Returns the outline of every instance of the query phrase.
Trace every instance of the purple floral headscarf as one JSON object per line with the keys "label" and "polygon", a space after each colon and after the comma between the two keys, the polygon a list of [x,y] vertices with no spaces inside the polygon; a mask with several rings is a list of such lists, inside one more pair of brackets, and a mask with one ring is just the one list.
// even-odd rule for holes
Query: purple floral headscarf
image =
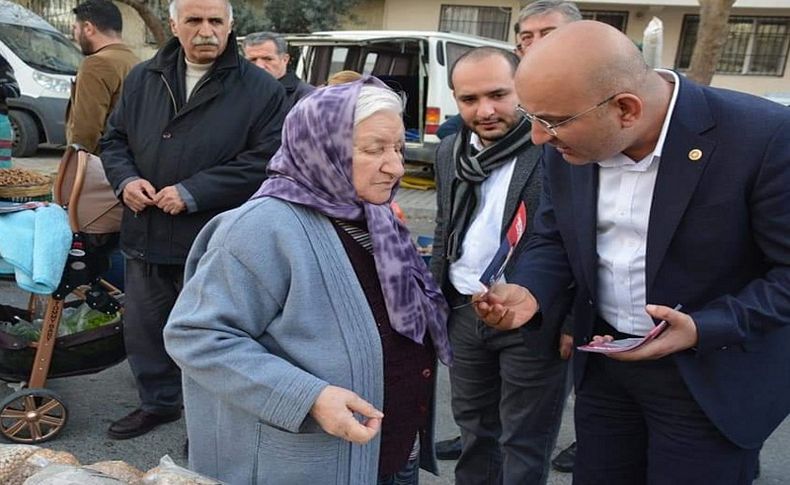
{"label": "purple floral headscarf", "polygon": [[418,343],[423,343],[426,331],[430,333],[438,358],[447,365],[452,359],[446,326],[448,309],[445,300],[410,238],[407,228],[397,220],[388,204],[375,205],[364,201],[358,197],[352,182],[353,124],[356,101],[362,85],[367,84],[388,88],[379,80],[366,76],[357,81],[317,89],[294,106],[285,120],[282,135],[282,145],[268,165],[269,177],[252,198],[270,196],[309,207],[327,216],[347,220],[366,221],[373,245],[373,254],[391,325],[396,332]]}

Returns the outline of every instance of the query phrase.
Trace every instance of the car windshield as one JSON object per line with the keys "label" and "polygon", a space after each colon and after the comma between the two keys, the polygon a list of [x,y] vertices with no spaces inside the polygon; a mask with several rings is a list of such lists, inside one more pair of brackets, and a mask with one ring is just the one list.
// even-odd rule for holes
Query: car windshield
{"label": "car windshield", "polygon": [[23,62],[40,71],[56,74],[75,75],[82,60],[82,55],[78,49],[61,34],[41,29],[17,25],[0,23],[0,40],[18,56]]}

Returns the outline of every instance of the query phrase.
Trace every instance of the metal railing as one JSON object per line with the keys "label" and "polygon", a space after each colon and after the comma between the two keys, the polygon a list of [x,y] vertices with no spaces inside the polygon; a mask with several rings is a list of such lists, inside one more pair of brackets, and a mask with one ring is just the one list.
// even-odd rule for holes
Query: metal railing
{"label": "metal railing", "polygon": [[[18,2],[43,18],[57,29],[72,39],[72,25],[74,21],[74,17],[72,10],[81,2],[78,0],[29,0],[26,2]],[[146,0],[146,3],[151,10],[160,17],[165,25],[168,17],[168,13],[169,0]],[[149,29],[146,29],[146,35],[145,39],[147,43],[157,43]]]}
{"label": "metal railing", "polygon": [[471,34],[494,39],[506,41],[511,28],[510,24],[511,12],[509,8],[459,5],[442,5],[440,15],[439,30],[443,32],[455,32]]}
{"label": "metal railing", "polygon": [[[758,17],[732,16],[729,20],[729,29],[728,36],[716,68],[716,73],[724,74],[775,76],[783,76],[787,63],[790,46],[790,17]],[[699,15],[685,15],[683,23],[683,27],[676,65],[679,70],[689,68],[699,26]]]}
{"label": "metal railing", "polygon": [[30,0],[26,7],[43,18],[64,34],[71,38],[72,36],[72,25],[74,20],[74,16],[72,10],[80,2],[77,0]]}

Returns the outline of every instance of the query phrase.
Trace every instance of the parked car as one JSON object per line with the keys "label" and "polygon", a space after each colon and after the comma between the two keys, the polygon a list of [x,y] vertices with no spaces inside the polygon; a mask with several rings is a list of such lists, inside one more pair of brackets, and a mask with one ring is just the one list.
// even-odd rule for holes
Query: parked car
{"label": "parked car", "polygon": [[507,43],[476,36],[428,31],[382,31],[330,31],[286,36],[292,56],[296,61],[296,74],[305,81],[316,86],[324,84],[329,76],[341,70],[352,70],[360,73],[373,75],[405,94],[406,102],[404,120],[407,129],[405,157],[408,161],[433,163],[439,139],[435,132],[444,120],[457,114],[457,109],[449,84],[449,69],[460,55],[474,47],[486,45],[511,50],[513,46]]}
{"label": "parked car", "polygon": [[72,82],[83,56],[68,38],[39,16],[17,4],[6,0],[0,0],[0,52],[13,68],[20,87],[21,97],[8,99],[9,117],[15,134],[12,155],[16,157],[34,156],[40,144],[65,145],[65,114]]}

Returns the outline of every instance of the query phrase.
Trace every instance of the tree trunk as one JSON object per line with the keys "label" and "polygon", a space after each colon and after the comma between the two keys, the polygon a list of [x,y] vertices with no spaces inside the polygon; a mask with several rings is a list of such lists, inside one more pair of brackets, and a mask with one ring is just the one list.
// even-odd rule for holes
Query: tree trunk
{"label": "tree trunk", "polygon": [[157,13],[151,10],[147,4],[140,0],[115,0],[121,3],[128,5],[134,9],[139,14],[145,25],[151,32],[159,48],[162,47],[168,39],[162,22]]}
{"label": "tree trunk", "polygon": [[728,34],[728,23],[730,12],[735,0],[699,0],[700,6],[700,21],[695,44],[687,77],[701,84],[709,85],[713,76]]}

